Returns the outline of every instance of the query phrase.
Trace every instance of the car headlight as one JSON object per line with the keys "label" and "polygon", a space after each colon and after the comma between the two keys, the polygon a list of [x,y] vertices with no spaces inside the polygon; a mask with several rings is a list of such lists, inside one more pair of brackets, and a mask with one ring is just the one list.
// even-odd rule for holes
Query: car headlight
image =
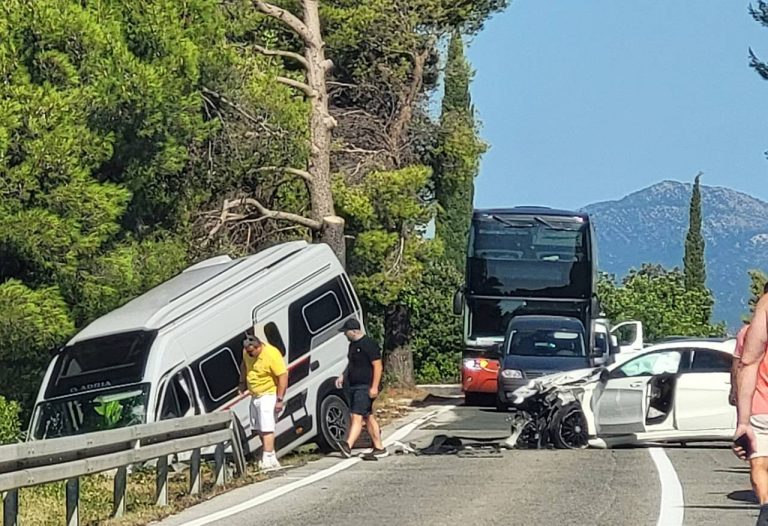
{"label": "car headlight", "polygon": [[512,379],[522,379],[523,377],[522,371],[518,370],[510,369],[506,369],[501,371],[501,375],[503,378]]}

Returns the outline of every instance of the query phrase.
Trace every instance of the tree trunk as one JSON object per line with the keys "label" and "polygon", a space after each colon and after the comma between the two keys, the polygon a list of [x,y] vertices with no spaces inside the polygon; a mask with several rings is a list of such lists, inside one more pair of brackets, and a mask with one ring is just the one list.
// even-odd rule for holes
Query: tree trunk
{"label": "tree trunk", "polygon": [[260,49],[267,55],[276,55],[290,58],[301,63],[306,72],[306,83],[284,77],[278,77],[278,81],[304,92],[310,104],[309,126],[310,136],[310,151],[305,178],[310,196],[311,218],[323,226],[315,231],[315,238],[331,247],[343,265],[346,259],[346,251],[344,239],[344,220],[336,215],[333,198],[330,162],[333,134],[336,122],[329,112],[329,105],[327,85],[327,75],[333,64],[325,56],[318,0],[301,0],[304,15],[301,19],[286,9],[261,0],[254,0],[257,9],[269,16],[281,21],[293,30],[304,41],[303,58],[298,53]]}
{"label": "tree trunk", "polygon": [[396,304],[389,307],[385,316],[385,340],[384,344],[385,352],[385,374],[388,380],[398,387],[413,387],[415,383],[414,378],[413,355],[409,344],[410,334],[410,314],[406,305]]}
{"label": "tree trunk", "polygon": [[308,172],[313,176],[309,186],[313,219],[323,222],[323,227],[319,235],[320,241],[329,245],[344,266],[346,258],[346,251],[344,239],[344,221],[336,215],[333,199],[330,166],[330,158],[332,143],[332,133],[336,125],[335,119],[330,115],[327,86],[327,73],[333,64],[325,57],[318,4],[318,0],[303,0],[304,20],[309,33],[304,50],[304,55],[307,62],[307,81],[312,93],[310,100],[310,151]]}
{"label": "tree trunk", "polygon": [[423,50],[414,54],[413,58],[414,62],[411,81],[406,91],[400,94],[399,99],[399,108],[395,118],[392,123],[389,130],[389,143],[390,155],[396,168],[400,168],[402,164],[402,152],[407,141],[406,133],[413,116],[413,111],[419,95],[423,82],[424,70],[426,61],[429,56],[430,49],[428,47]]}
{"label": "tree trunk", "polygon": [[323,225],[320,234],[320,242],[328,244],[339,259],[343,267],[346,267],[346,246],[344,234],[344,227],[345,223],[343,218],[336,216],[323,217]]}

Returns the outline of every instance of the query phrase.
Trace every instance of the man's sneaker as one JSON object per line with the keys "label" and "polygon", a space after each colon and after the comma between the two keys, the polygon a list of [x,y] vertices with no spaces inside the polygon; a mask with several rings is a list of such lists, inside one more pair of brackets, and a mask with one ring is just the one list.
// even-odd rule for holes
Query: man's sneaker
{"label": "man's sneaker", "polygon": [[352,457],[352,453],[351,449],[349,445],[346,441],[339,441],[338,444],[339,449],[342,455],[346,458],[350,458]]}
{"label": "man's sneaker", "polygon": [[388,456],[389,456],[389,452],[386,448],[378,449],[376,449],[376,448],[372,450],[371,455],[377,458],[384,458]]}
{"label": "man's sneaker", "polygon": [[276,457],[268,457],[264,459],[258,463],[259,470],[263,472],[267,472],[274,471],[282,469],[282,467]]}

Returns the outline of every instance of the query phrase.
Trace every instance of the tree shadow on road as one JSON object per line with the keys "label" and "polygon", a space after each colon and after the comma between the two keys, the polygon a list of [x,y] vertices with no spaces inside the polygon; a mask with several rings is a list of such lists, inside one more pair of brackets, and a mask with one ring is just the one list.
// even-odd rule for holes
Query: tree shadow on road
{"label": "tree shadow on road", "polygon": [[411,403],[411,407],[420,408],[432,406],[439,406],[456,405],[458,400],[457,398],[437,396],[430,394],[420,401],[415,401],[415,400]]}
{"label": "tree shadow on road", "polygon": [[717,473],[736,474],[740,474],[747,475],[751,472],[749,467],[744,467],[746,468],[739,468],[723,469],[713,470],[713,472]]}
{"label": "tree shadow on road", "polygon": [[739,490],[731,492],[727,496],[727,498],[734,501],[757,505],[758,502],[753,491],[751,490]]}

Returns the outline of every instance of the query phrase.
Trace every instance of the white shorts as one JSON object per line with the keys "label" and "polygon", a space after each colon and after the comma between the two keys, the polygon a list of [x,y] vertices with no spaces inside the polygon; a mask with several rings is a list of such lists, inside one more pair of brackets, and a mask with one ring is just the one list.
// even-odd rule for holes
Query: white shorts
{"label": "white shorts", "polygon": [[258,397],[252,396],[249,408],[251,427],[253,431],[265,433],[275,433],[275,422],[276,418],[275,409],[277,398],[277,394],[265,394]]}

